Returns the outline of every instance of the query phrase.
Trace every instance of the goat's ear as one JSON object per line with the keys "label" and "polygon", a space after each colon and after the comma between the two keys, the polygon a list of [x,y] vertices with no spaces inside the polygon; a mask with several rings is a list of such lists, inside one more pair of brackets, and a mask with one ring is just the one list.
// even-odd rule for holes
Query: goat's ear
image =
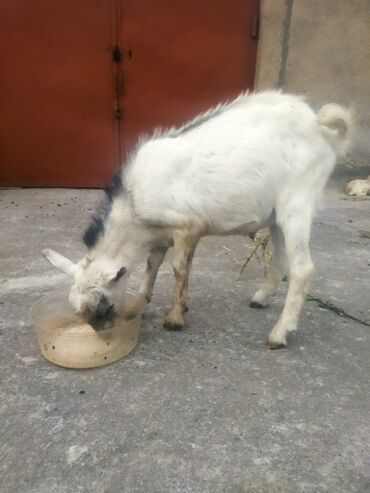
{"label": "goat's ear", "polygon": [[128,270],[124,267],[121,267],[112,278],[110,281],[111,282],[117,282],[127,271]]}
{"label": "goat's ear", "polygon": [[74,277],[77,269],[77,265],[65,257],[51,249],[45,249],[41,252],[47,260],[55,267],[69,276]]}

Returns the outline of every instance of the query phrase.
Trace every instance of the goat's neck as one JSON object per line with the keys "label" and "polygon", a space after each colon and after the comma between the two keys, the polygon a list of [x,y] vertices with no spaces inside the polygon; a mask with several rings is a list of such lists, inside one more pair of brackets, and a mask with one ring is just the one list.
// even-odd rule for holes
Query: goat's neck
{"label": "goat's neck", "polygon": [[128,202],[124,199],[116,199],[112,205],[112,209],[106,221],[103,234],[94,250],[94,256],[105,257],[120,264],[124,265],[128,270],[132,270],[135,266],[150,250],[150,238],[148,232],[136,218]]}

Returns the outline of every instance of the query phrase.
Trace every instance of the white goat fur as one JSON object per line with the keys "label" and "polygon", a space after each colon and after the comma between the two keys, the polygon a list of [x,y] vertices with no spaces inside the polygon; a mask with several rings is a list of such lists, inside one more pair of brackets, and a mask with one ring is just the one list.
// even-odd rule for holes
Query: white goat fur
{"label": "white goat fur", "polygon": [[325,105],[317,114],[299,97],[271,91],[261,93],[243,94],[233,101],[197,118],[182,128],[157,133],[151,138],[140,143],[126,167],[122,168],[122,181],[127,191],[114,198],[104,231],[97,243],[88,253],[89,262],[80,262],[70,297],[76,309],[81,312],[86,304],[91,306],[95,293],[103,293],[118,305],[126,283],[123,281],[112,287],[110,280],[116,270],[123,266],[128,270],[125,279],[139,261],[149,257],[148,270],[143,281],[141,291],[149,300],[157,271],[168,247],[174,245],[174,269],[176,277],[176,292],[175,301],[166,322],[169,329],[183,326],[183,314],[187,307],[187,284],[192,256],[198,240],[204,235],[251,234],[264,227],[269,226],[274,250],[274,257],[264,283],[254,296],[251,305],[257,307],[265,306],[268,296],[274,293],[283,275],[286,254],[289,270],[289,288],[284,311],[267,339],[271,348],[286,346],[287,333],[296,329],[299,315],[313,268],[309,250],[310,229],[315,205],[336,162],[336,158],[346,152],[352,132],[351,112],[335,104]]}

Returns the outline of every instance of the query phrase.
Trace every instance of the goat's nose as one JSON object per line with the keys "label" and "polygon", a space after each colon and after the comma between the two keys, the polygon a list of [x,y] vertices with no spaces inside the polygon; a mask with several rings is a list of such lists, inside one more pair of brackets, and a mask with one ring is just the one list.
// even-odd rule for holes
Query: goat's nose
{"label": "goat's nose", "polygon": [[106,321],[103,319],[98,319],[95,317],[93,317],[89,319],[88,322],[93,329],[97,332],[104,330],[106,327]]}
{"label": "goat's nose", "polygon": [[114,314],[114,308],[112,304],[111,305],[106,297],[107,296],[102,295],[96,308],[95,314],[94,314],[96,319],[99,320],[106,320],[111,318]]}
{"label": "goat's nose", "polygon": [[109,307],[108,301],[106,297],[107,296],[102,295],[99,300],[98,304],[97,304],[95,312],[95,316],[97,319],[101,319],[104,318],[107,311]]}

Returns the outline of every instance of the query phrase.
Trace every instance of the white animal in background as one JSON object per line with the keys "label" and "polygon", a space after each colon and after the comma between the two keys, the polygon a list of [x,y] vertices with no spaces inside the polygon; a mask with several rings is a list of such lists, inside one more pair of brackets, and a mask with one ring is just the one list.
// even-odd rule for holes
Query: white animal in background
{"label": "white animal in background", "polygon": [[357,179],[353,180],[348,183],[347,184],[345,190],[348,195],[353,196],[363,196],[370,195],[370,176],[366,179]]}
{"label": "white animal in background", "polygon": [[269,227],[274,251],[273,259],[264,282],[251,301],[251,307],[264,307],[285,273],[286,258],[289,271],[289,286],[285,306],[267,341],[271,348],[286,346],[289,332],[296,330],[299,316],[313,270],[309,247],[311,223],[316,203],[339,156],[346,152],[352,133],[352,119],[349,111],[335,104],[325,105],[317,114],[299,97],[275,91],[243,94],[230,103],[220,105],[179,128],[155,132],[152,137],[141,141],[108,190],[106,198],[83,237],[88,250],[86,256],[76,265],[50,249],[43,252],[52,264],[73,277],[74,281],[70,296],[73,307],[99,329],[99,323],[125,313],[125,292],[129,275],[140,262],[147,260],[147,269],[139,292],[150,301],[156,275],[168,248],[174,246],[173,268],[176,280],[175,299],[165,322],[167,329],[178,329],[184,325],[184,314],[188,308],[188,281],[193,254],[200,238],[207,235],[249,235],[264,227]]}

